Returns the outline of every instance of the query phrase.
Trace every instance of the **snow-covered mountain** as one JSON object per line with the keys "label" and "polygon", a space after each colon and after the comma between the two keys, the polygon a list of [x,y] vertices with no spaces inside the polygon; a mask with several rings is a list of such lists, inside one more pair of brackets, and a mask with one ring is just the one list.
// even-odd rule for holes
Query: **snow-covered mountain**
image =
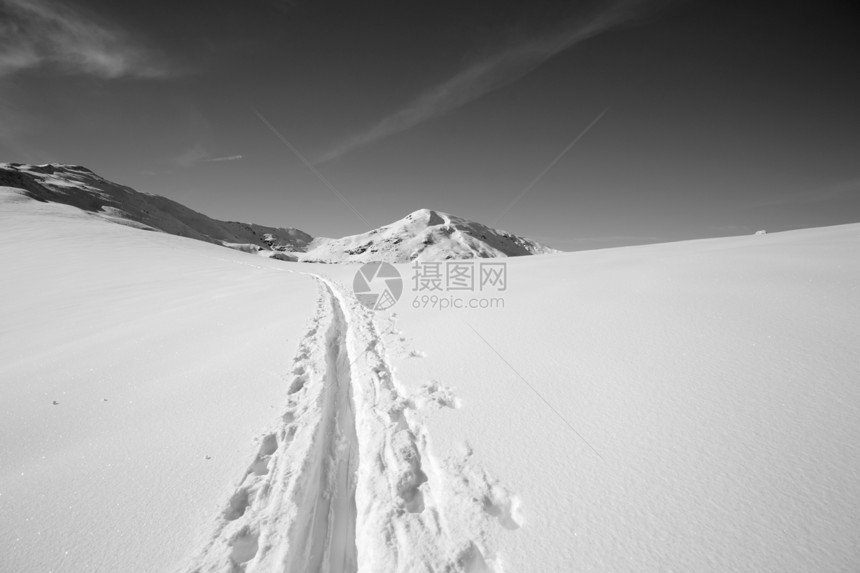
{"label": "snow-covered mountain", "polygon": [[402,219],[366,233],[337,239],[315,239],[307,248],[307,252],[300,256],[300,260],[334,262],[363,262],[370,261],[405,262],[418,259],[431,261],[438,260],[505,257],[554,253],[559,252],[532,240],[445,213],[421,208]]}
{"label": "snow-covered mountain", "polygon": [[129,187],[114,183],[81,166],[56,164],[30,165],[11,163],[0,163],[0,185],[24,190],[26,195],[36,200],[71,205],[110,221],[148,230],[153,230],[251,251],[269,248],[273,243],[292,250],[302,249],[312,240],[311,236],[295,228],[274,228],[251,224],[215,220],[162,196],[137,191]]}
{"label": "snow-covered mountain", "polygon": [[81,166],[56,164],[34,165],[0,162],[0,185],[20,189],[28,196],[39,201],[72,205],[106,220],[121,224],[200,240],[283,260],[313,262],[364,262],[368,261],[405,262],[417,259],[424,260],[507,257],[559,252],[535,241],[441,212],[421,209],[400,220],[367,233],[335,239],[312,236],[296,228],[275,228],[252,224],[216,220],[164,197],[139,191],[112,182]]}

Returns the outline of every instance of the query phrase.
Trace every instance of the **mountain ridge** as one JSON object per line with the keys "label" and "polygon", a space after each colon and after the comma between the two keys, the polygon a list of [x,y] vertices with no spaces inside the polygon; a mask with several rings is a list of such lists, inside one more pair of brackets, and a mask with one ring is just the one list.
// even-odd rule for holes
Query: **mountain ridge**
{"label": "mountain ridge", "polygon": [[288,261],[339,263],[379,261],[398,263],[419,259],[423,261],[520,256],[560,252],[530,239],[436,210],[420,209],[399,220],[364,233],[338,238],[315,237],[296,228],[276,227],[213,219],[166,197],[136,190],[110,181],[83,166],[59,164],[30,165],[18,163],[0,163],[0,185],[21,190],[27,197],[39,201],[71,205],[111,222],[196,239],[247,252]]}

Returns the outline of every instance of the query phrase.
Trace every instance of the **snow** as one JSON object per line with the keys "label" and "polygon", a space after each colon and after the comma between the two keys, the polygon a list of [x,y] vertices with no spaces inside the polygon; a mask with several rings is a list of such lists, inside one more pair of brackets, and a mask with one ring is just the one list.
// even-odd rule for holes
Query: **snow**
{"label": "snow", "polygon": [[312,315],[317,287],[302,276],[267,269],[286,265],[196,241],[114,225],[69,206],[38,203],[9,190],[0,191],[0,483],[0,571],[167,571],[188,549],[199,530],[205,529],[236,478],[236,465],[269,421],[275,419],[284,393],[286,372],[299,341],[297,335]]}
{"label": "snow", "polygon": [[[18,191],[0,188],[0,415],[0,571],[258,571],[299,570],[354,571],[850,571],[860,569],[860,331],[860,225],[607,250],[505,259],[509,283],[502,308],[443,310],[413,307],[415,292],[407,291],[390,312],[368,312],[349,292],[356,266],[286,263],[173,236],[112,224],[70,206],[33,202]],[[398,268],[406,280],[413,269],[403,263]]]}
{"label": "snow", "polygon": [[[486,469],[522,499],[523,528],[503,535],[507,571],[860,571],[860,365],[860,224],[783,233],[508,260],[509,287],[503,309],[431,311],[401,305],[399,325],[428,357],[407,362],[398,376],[413,387],[431,381],[452,388],[463,408],[438,412],[427,424],[440,457],[468,443]],[[527,387],[518,372],[588,441],[588,445]],[[470,325],[493,346],[493,350],[476,336]]]}
{"label": "snow", "polygon": [[56,164],[30,165],[0,163],[0,184],[25,190],[25,194],[35,199],[74,206],[117,223],[154,230],[213,243],[234,245],[242,250],[242,245],[251,245],[258,249],[276,245],[280,248],[303,249],[313,238],[297,229],[287,228],[273,228],[244,223],[215,220],[164,197],[139,191],[111,182],[80,166]]}
{"label": "snow", "polygon": [[400,263],[414,260],[427,261],[439,261],[449,259],[493,258],[553,253],[558,252],[537,242],[439,211],[420,209],[395,222],[362,234],[337,239],[317,238],[307,246],[306,252],[296,253],[300,261],[317,262],[364,262],[377,261]]}
{"label": "snow", "polygon": [[0,163],[0,184],[23,190],[26,195],[34,199],[72,205],[117,223],[205,241],[270,258],[275,255],[282,260],[317,262],[364,262],[371,261],[404,262],[412,260],[440,260],[454,258],[502,257],[549,253],[557,251],[529,239],[450,215],[425,209],[419,210],[398,221],[363,234],[334,239],[313,236],[294,228],[274,228],[238,222],[215,220],[164,197],[141,192],[109,181],[80,166],[56,164],[34,165]]}

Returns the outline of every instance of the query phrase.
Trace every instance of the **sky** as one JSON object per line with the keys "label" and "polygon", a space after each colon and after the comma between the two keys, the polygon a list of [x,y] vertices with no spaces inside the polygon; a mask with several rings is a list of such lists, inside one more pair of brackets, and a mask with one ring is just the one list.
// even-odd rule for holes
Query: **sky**
{"label": "sky", "polygon": [[420,208],[436,209],[524,235],[565,251],[860,222],[860,23],[847,2],[652,0],[502,2],[498,0],[458,1],[223,0],[129,3],[107,1],[0,0],[0,162],[83,164],[110,180],[171,198],[215,218],[299,228],[315,236],[344,236],[388,223]]}

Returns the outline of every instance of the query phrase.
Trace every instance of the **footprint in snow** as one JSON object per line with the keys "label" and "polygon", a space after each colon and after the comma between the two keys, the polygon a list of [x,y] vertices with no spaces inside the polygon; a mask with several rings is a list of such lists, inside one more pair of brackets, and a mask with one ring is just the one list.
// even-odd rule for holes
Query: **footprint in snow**
{"label": "footprint in snow", "polygon": [[277,435],[273,433],[265,436],[261,442],[259,451],[254,461],[249,468],[248,473],[252,473],[258,476],[265,475],[270,471],[268,466],[271,456],[274,454],[278,447]]}
{"label": "footprint in snow", "polygon": [[414,402],[417,407],[421,409],[430,408],[434,409],[449,408],[458,409],[462,407],[462,401],[456,396],[451,388],[447,387],[436,381],[432,381],[420,389],[414,398]]}
{"label": "footprint in snow", "polygon": [[298,392],[303,389],[307,379],[304,375],[301,375],[296,377],[290,386],[288,392],[289,396]]}
{"label": "footprint in snow", "polygon": [[230,542],[232,549],[230,555],[231,560],[238,566],[249,561],[255,557],[259,547],[258,542],[258,534],[245,526]]}
{"label": "footprint in snow", "polygon": [[476,464],[472,457],[473,452],[469,444],[462,444],[461,451],[455,458],[450,458],[444,463],[450,473],[459,477],[454,483],[456,495],[470,498],[480,509],[484,514],[494,519],[504,528],[510,530],[517,530],[523,525],[522,503],[521,498],[504,487],[499,481],[488,474],[485,469]]}

